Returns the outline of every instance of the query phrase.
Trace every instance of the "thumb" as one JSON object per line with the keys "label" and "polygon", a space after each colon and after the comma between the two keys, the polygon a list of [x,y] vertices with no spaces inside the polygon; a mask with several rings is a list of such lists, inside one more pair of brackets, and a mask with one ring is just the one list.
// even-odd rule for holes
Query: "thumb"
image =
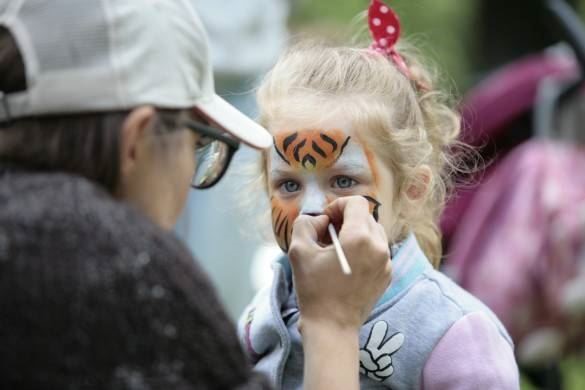
{"label": "thumb", "polygon": [[293,242],[300,240],[303,241],[308,241],[316,243],[320,241],[322,237],[325,237],[327,233],[327,227],[329,223],[329,217],[325,215],[320,215],[315,217],[307,215],[300,215],[294,222],[291,240],[291,246]]}

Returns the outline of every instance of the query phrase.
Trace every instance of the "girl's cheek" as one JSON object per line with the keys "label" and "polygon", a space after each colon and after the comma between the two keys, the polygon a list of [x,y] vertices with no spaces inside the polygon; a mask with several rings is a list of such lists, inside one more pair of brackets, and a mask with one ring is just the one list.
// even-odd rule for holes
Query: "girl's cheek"
{"label": "girl's cheek", "polygon": [[326,198],[327,205],[330,205],[334,200],[338,198],[337,196],[333,195],[327,195]]}
{"label": "girl's cheek", "polygon": [[273,230],[276,240],[280,247],[284,252],[288,252],[294,221],[299,216],[299,206],[297,201],[289,200],[291,201],[286,201],[273,194],[271,197],[271,206],[272,224]]}

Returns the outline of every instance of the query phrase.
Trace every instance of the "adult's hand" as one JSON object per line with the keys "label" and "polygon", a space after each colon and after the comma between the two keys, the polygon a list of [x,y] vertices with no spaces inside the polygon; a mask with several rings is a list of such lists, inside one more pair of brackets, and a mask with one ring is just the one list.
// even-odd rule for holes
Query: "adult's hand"
{"label": "adult's hand", "polygon": [[[327,208],[324,215],[315,217],[301,216],[295,221],[289,253],[301,316],[301,329],[305,354],[305,388],[312,389],[330,388],[343,389],[359,389],[359,329],[366,319],[376,301],[391,281],[391,267],[387,237],[382,226],[378,224],[370,214],[368,202],[364,197],[339,198]],[[329,244],[327,227],[330,222],[339,227],[339,240],[352,270],[352,275],[346,275],[342,272],[334,247]],[[331,365],[331,356],[335,356],[335,365]]]}
{"label": "adult's hand", "polygon": [[[388,286],[391,276],[388,241],[383,227],[374,220],[369,211],[369,203],[362,197],[355,196],[337,199],[325,211],[325,215],[314,217],[301,215],[295,221],[289,252],[303,325],[309,322],[326,322],[332,326],[348,329],[358,330],[365,321],[375,302]],[[322,244],[329,241],[327,227],[330,222],[339,227],[339,240],[352,270],[352,275],[347,275],[342,272],[334,246]]]}

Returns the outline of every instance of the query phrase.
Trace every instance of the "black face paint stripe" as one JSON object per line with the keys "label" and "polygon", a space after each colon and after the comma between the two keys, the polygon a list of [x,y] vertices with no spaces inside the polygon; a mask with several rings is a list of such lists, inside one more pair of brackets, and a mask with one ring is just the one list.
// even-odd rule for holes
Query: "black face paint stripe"
{"label": "black face paint stripe", "polygon": [[[279,237],[282,230],[282,229],[285,225],[288,226],[288,219],[285,215],[285,217],[283,217],[281,223],[280,221],[280,226],[278,227],[278,231],[276,233]],[[285,229],[285,235],[286,233],[286,226]]]}
{"label": "black face paint stripe", "polygon": [[274,140],[274,148],[277,153],[280,157],[286,164],[290,165],[290,163],[280,151],[278,148],[276,144],[276,140]]}
{"label": "black face paint stripe", "polygon": [[312,147],[314,151],[324,158],[328,157],[327,156],[326,154],[319,146],[315,141],[312,141]]}
{"label": "black face paint stripe", "polygon": [[381,205],[379,204],[374,206],[373,212],[372,214],[375,221],[378,222],[379,220],[379,208]]}
{"label": "black face paint stripe", "polygon": [[279,235],[280,236],[283,226],[286,222],[286,225],[288,225],[288,217],[287,219],[285,215],[280,223],[280,225],[277,230],[277,235]]}
{"label": "black face paint stripe", "polygon": [[370,196],[366,195],[363,195],[364,198],[370,202],[377,206],[381,206],[382,204],[374,198]]}
{"label": "black face paint stripe", "polygon": [[287,226],[288,224],[288,219],[285,214],[284,216],[283,214],[282,219],[280,222],[280,226],[278,227],[278,231],[275,233],[278,234],[280,237],[280,232],[282,232],[282,228],[286,222]]}
{"label": "black face paint stripe", "polygon": [[304,156],[302,160],[302,165],[305,169],[309,169],[309,167],[307,167],[307,163],[311,164],[313,168],[316,166],[316,160],[312,155],[308,154]]}
{"label": "black face paint stripe", "polygon": [[285,251],[288,251],[289,246],[288,229],[288,220],[287,220],[285,228],[285,232],[284,236],[285,242]]}
{"label": "black face paint stripe", "polygon": [[299,153],[301,148],[306,144],[306,140],[303,140],[303,141],[296,145],[294,149],[294,154],[293,152],[294,157],[297,162],[301,162],[300,161]]}
{"label": "black face paint stripe", "polygon": [[292,142],[298,137],[298,133],[296,131],[295,133],[287,137],[283,140],[283,149],[285,153]]}
{"label": "black face paint stripe", "polygon": [[372,214],[372,215],[376,222],[378,222],[379,218],[379,208],[382,204],[374,198],[367,195],[363,195],[364,198],[370,202],[374,204],[374,208]]}
{"label": "black face paint stripe", "polygon": [[274,224],[274,228],[276,229],[280,221],[281,216],[283,211],[281,210],[280,210],[278,215],[275,220]]}
{"label": "black face paint stripe", "polygon": [[338,145],[336,141],[330,137],[325,134],[321,133],[320,136],[324,141],[332,145],[332,152],[335,152],[337,149]]}
{"label": "black face paint stripe", "polygon": [[341,156],[351,137],[349,135],[343,144],[340,151],[339,155]]}

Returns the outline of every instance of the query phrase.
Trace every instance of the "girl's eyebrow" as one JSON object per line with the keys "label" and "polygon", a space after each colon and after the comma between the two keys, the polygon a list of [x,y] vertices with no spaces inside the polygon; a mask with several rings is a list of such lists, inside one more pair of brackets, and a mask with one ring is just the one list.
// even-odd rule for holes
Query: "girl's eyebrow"
{"label": "girl's eyebrow", "polygon": [[[344,162],[337,162],[332,166],[328,168],[324,168],[323,170],[330,171],[337,173],[353,174],[358,175],[371,174],[371,168],[366,164],[355,162],[350,162],[346,161]],[[270,175],[277,178],[284,177],[288,177],[293,176],[298,174],[303,170],[292,169],[288,169],[274,168],[270,170]]]}
{"label": "girl's eyebrow", "polygon": [[296,171],[291,169],[292,170],[286,170],[275,168],[276,169],[271,169],[270,172],[271,176],[281,177],[285,177],[293,175],[297,172]]}
{"label": "girl's eyebrow", "polygon": [[345,161],[341,162],[337,162],[329,169],[337,171],[356,172],[362,173],[371,171],[371,168],[366,164],[361,163],[353,161]]}

